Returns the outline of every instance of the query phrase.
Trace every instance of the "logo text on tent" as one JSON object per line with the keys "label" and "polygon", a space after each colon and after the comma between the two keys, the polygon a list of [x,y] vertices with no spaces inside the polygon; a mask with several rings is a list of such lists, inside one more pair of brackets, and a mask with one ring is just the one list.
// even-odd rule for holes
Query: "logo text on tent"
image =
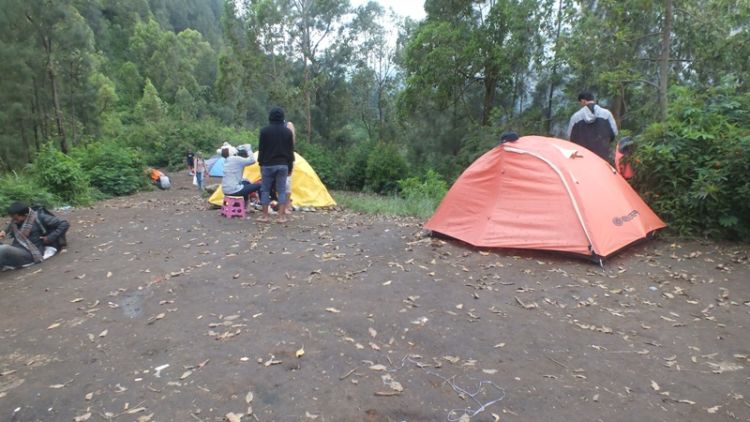
{"label": "logo text on tent", "polygon": [[636,210],[634,210],[624,216],[619,217],[615,217],[611,220],[615,226],[621,226],[626,222],[628,222],[632,220],[637,217],[640,213]]}

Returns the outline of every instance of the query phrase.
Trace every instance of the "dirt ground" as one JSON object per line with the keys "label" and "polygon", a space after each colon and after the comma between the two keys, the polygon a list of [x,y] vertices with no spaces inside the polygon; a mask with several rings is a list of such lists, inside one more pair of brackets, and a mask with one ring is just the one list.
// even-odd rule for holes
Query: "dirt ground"
{"label": "dirt ground", "polygon": [[181,173],[170,192],[157,191],[101,202],[90,208],[61,212],[72,224],[68,251],[38,266],[0,274],[0,421],[222,421],[229,412],[244,421],[750,421],[750,254],[748,246],[689,241],[658,240],[626,249],[602,267],[560,255],[470,249],[460,243],[419,237],[420,221],[357,215],[342,211],[296,213],[286,226],[227,219],[208,209]]}

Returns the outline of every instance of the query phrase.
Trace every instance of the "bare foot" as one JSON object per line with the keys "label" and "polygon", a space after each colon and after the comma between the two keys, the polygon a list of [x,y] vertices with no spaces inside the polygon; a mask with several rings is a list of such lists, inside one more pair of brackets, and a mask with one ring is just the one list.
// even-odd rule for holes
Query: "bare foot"
{"label": "bare foot", "polygon": [[269,221],[268,217],[264,216],[262,216],[256,219],[257,222],[265,223],[269,222]]}
{"label": "bare foot", "polygon": [[288,209],[285,211],[286,216],[287,215],[291,215],[292,213],[292,211]]}
{"label": "bare foot", "polygon": [[286,223],[288,221],[285,217],[281,217],[277,219],[277,223],[282,224]]}

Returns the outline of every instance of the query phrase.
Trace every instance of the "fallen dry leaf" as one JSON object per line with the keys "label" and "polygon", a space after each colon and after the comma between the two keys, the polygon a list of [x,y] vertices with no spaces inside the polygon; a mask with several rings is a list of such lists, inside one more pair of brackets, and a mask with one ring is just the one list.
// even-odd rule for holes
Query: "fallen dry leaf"
{"label": "fallen dry leaf", "polygon": [[99,337],[105,337],[108,333],[108,329],[106,329],[102,331],[99,335]]}
{"label": "fallen dry leaf", "polygon": [[74,417],[74,422],[83,422],[88,421],[92,414],[91,412],[88,412],[84,414],[79,416]]}
{"label": "fallen dry leaf", "polygon": [[376,364],[371,366],[368,368],[375,371],[386,371],[387,368],[384,365],[380,364]]}
{"label": "fallen dry leaf", "polygon": [[47,330],[50,330],[58,327],[62,324],[60,323],[55,323],[51,324],[51,325],[47,327]]}
{"label": "fallen dry leaf", "polygon": [[152,413],[148,415],[144,415],[137,418],[137,422],[150,422],[154,414]]}
{"label": "fallen dry leaf", "polygon": [[231,412],[225,415],[225,419],[229,422],[241,422],[241,416],[235,414]]}
{"label": "fallen dry leaf", "polygon": [[660,386],[655,381],[651,380],[651,386],[654,391],[660,391]]}
{"label": "fallen dry leaf", "polygon": [[189,371],[185,371],[180,377],[180,380],[183,380],[187,378],[191,375],[192,375],[193,371],[191,370],[187,370]]}
{"label": "fallen dry leaf", "polygon": [[305,413],[305,417],[309,419],[315,420],[316,419],[320,416],[318,415],[312,414],[307,411]]}
{"label": "fallen dry leaf", "polygon": [[245,400],[247,404],[249,404],[253,401],[254,397],[254,396],[253,392],[248,392],[245,397]]}
{"label": "fallen dry leaf", "polygon": [[460,358],[455,356],[445,355],[447,356],[443,356],[443,358],[451,363],[455,364],[455,363],[459,362]]}
{"label": "fallen dry leaf", "polygon": [[328,312],[337,314],[341,312],[341,311],[337,309],[332,307],[327,307],[329,308],[324,309]]}
{"label": "fallen dry leaf", "polygon": [[150,318],[149,319],[147,323],[149,325],[150,325],[159,320],[163,319],[166,315],[165,313],[160,313]]}
{"label": "fallen dry leaf", "polygon": [[295,356],[298,358],[300,358],[305,355],[304,347],[305,346],[303,346],[295,352]]}

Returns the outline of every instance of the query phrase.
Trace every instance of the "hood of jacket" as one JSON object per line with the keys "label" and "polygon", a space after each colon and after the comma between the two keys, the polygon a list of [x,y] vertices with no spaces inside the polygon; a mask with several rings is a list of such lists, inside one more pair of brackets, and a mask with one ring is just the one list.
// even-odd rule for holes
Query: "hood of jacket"
{"label": "hood of jacket", "polygon": [[280,124],[284,123],[284,118],[285,118],[283,109],[279,107],[275,107],[270,110],[269,115],[269,123],[276,124]]}
{"label": "hood of jacket", "polygon": [[594,122],[597,118],[597,114],[596,109],[598,105],[592,103],[587,105],[582,108],[583,116],[583,120],[588,124],[590,124]]}

